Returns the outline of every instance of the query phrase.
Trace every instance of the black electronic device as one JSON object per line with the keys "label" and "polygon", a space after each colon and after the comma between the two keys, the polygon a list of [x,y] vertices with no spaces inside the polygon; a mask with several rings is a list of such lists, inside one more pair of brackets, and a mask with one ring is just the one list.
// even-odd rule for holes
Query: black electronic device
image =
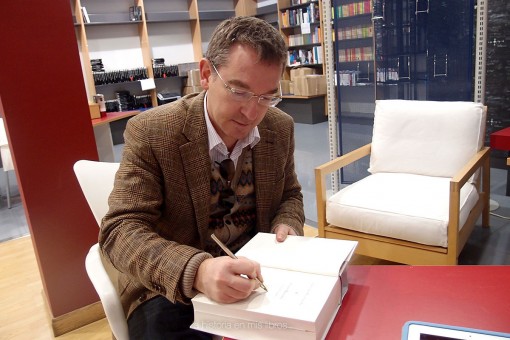
{"label": "black electronic device", "polygon": [[181,98],[181,96],[180,95],[176,93],[166,92],[159,92],[157,95],[158,105],[161,105],[169,103],[177,100]]}

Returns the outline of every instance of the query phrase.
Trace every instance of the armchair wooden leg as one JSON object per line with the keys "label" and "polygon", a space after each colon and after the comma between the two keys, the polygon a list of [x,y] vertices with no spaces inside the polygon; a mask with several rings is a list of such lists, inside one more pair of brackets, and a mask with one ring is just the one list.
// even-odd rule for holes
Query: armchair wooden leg
{"label": "armchair wooden leg", "polygon": [[490,149],[483,163],[482,168],[482,190],[483,198],[482,223],[482,227],[488,228],[490,223],[489,221],[490,207],[490,178],[491,174],[490,169]]}

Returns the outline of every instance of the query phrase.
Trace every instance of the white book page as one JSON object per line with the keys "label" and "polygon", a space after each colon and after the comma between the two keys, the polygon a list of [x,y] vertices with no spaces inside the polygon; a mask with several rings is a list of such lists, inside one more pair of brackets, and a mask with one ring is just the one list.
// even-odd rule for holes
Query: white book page
{"label": "white book page", "polygon": [[357,244],[357,241],[350,241],[309,237],[295,236],[289,235],[285,241],[281,243],[277,242],[275,234],[263,233],[259,233],[235,254],[238,256],[243,256],[260,263],[262,267],[268,267],[312,273],[323,275],[337,276],[344,263],[349,261]]}
{"label": "white book page", "polygon": [[[288,271],[271,268],[264,268],[264,283],[268,289],[268,293],[258,287],[247,299],[231,304],[221,304],[213,301],[202,294],[197,295],[193,300],[194,306],[202,312],[221,315],[226,317],[255,321],[262,324],[269,324],[277,320],[286,323],[285,327],[294,328],[303,328],[311,330],[318,316],[331,294],[339,295],[335,298],[336,304],[340,303],[340,285],[338,277],[310,274],[292,271]],[[254,315],[258,315],[258,319],[254,320]],[[216,307],[221,305],[221,309]],[[200,304],[199,308],[196,303]]]}

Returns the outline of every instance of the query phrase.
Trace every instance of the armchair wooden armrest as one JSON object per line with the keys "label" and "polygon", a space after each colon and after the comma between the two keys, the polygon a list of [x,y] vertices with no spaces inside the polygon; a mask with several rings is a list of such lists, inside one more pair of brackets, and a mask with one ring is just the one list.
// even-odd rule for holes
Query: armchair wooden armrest
{"label": "armchair wooden armrest", "polygon": [[[326,218],[325,219],[326,213],[326,175],[330,174],[366,156],[370,155],[371,151],[371,143],[369,143],[344,155],[334,159],[315,168],[316,190],[316,195],[319,229],[319,237],[324,237],[324,229]],[[321,229],[320,224],[323,224]]]}
{"label": "armchair wooden armrest", "polygon": [[[459,220],[460,190],[464,185],[477,171],[481,169],[481,187],[478,182],[479,194],[481,196],[480,203],[474,208],[475,212],[481,210],[482,216],[482,227],[489,227],[489,195],[488,195],[490,183],[490,147],[484,147],[470,159],[468,163],[454,176],[450,182],[449,224],[448,225],[449,250],[458,255],[462,249],[468,238],[474,228],[475,224],[474,220],[459,231]],[[470,214],[475,218],[480,215],[478,213]]]}
{"label": "armchair wooden armrest", "polygon": [[[475,208],[475,213],[469,214],[475,218],[480,214],[476,212],[482,211],[482,224],[485,228],[489,226],[489,206],[488,193],[490,182],[490,148],[484,147],[470,159],[468,163],[451,179],[450,186],[450,195],[449,218],[448,230],[449,248],[450,253],[458,254],[463,247],[472,231],[475,223],[466,223],[466,226],[459,233],[459,219],[460,191],[463,186],[477,171],[481,169],[481,186],[479,185],[481,199]],[[320,237],[325,237],[325,228],[327,224],[326,217],[326,176],[342,168],[355,162],[371,153],[371,144],[366,145],[319,166],[315,168],[316,186],[316,194],[318,218],[318,228]]]}

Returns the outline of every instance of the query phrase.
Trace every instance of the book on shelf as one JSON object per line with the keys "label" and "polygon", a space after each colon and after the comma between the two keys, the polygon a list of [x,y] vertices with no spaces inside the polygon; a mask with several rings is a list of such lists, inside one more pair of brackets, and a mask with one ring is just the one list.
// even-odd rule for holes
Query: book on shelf
{"label": "book on shelf", "polygon": [[315,46],[307,49],[294,49],[288,51],[288,66],[308,65],[313,64],[322,64],[323,62],[322,48],[319,46]]}
{"label": "book on shelf", "polygon": [[297,26],[303,23],[320,23],[320,17],[319,8],[317,3],[312,3],[305,7],[294,9],[288,9],[281,13],[282,23],[282,27]]}
{"label": "book on shelf", "polygon": [[320,43],[320,27],[316,27],[312,29],[314,31],[309,33],[311,34],[295,34],[289,35],[288,40],[288,46],[290,47],[309,44],[313,44]]}
{"label": "book on shelf", "polygon": [[321,339],[325,337],[341,305],[343,299],[348,289],[347,266],[358,242],[352,241],[296,236],[290,236],[282,243],[277,243],[274,234],[259,233],[235,254],[239,256],[244,256],[260,263],[265,285],[268,291],[258,288],[245,300],[229,304],[218,303],[210,299],[203,294],[199,294],[192,299],[195,320],[191,327],[210,333],[238,339],[275,339],[288,338],[293,340],[304,339]]}
{"label": "book on shelf", "polygon": [[[372,13],[373,4],[372,0],[365,0],[361,1],[337,6],[336,11],[336,18],[342,18],[365,14]],[[334,7],[332,9],[333,13],[333,17],[335,17]]]}
{"label": "book on shelf", "polygon": [[367,24],[365,25],[361,25],[346,27],[341,27],[337,29],[338,40],[363,39],[362,38],[373,38],[373,29],[371,24]]}
{"label": "book on shelf", "polygon": [[346,62],[365,61],[369,61],[373,60],[373,55],[371,47],[363,47],[359,48],[339,49],[338,52],[338,62]]}

